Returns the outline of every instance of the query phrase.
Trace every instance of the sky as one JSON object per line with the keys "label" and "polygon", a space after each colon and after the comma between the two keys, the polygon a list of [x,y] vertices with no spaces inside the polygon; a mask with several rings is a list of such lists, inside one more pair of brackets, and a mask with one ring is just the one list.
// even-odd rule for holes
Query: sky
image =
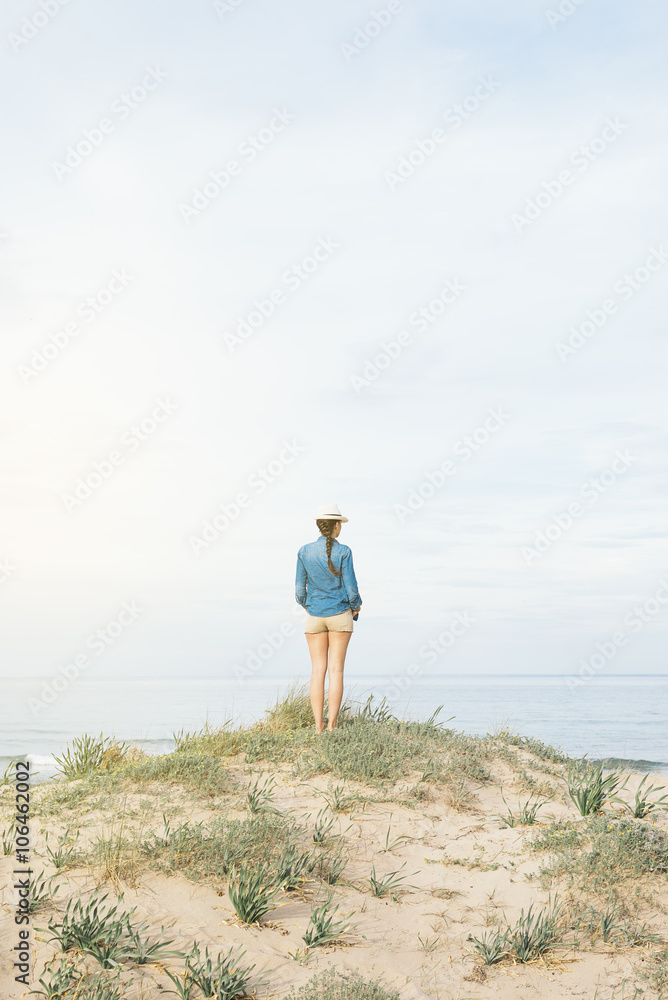
{"label": "sky", "polygon": [[336,4],[248,0],[148,3],[8,0],[0,14],[3,149],[0,248],[2,272],[0,659],[5,677],[51,680],[69,664],[95,678],[306,676],[309,663],[293,589],[296,549],[317,536],[313,518],[318,505],[336,502],[347,517],[340,540],[351,546],[363,603],[346,670],[388,682],[418,662],[439,674],[663,674],[667,614],[665,316],[667,280],[665,8],[656,2],[500,0],[341,0]]}

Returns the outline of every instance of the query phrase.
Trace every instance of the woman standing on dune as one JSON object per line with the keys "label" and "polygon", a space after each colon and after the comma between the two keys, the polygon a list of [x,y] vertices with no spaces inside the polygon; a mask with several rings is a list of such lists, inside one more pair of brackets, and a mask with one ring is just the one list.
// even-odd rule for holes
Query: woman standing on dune
{"label": "woman standing on dune", "polygon": [[325,676],[329,669],[328,710],[328,727],[329,731],[335,729],[343,693],[343,673],[347,649],[362,602],[358,592],[350,547],[336,541],[342,526],[349,519],[342,516],[337,505],[330,504],[318,508],[315,518],[320,534],[318,539],[301,547],[298,552],[296,579],[296,599],[307,611],[305,631],[312,664],[310,687],[310,698],[317,733],[323,733],[324,690]]}

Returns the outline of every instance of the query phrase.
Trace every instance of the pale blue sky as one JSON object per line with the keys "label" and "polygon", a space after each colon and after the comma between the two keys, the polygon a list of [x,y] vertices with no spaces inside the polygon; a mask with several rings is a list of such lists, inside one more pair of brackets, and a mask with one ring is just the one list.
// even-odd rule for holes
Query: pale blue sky
{"label": "pale blue sky", "polygon": [[[282,623],[293,622],[294,553],[314,535],[314,507],[332,500],[351,518],[341,538],[352,546],[364,605],[348,669],[385,680],[402,671],[463,611],[476,622],[431,669],[440,672],[573,673],[620,629],[629,639],[599,672],[663,673],[667,605],[660,602],[637,632],[624,620],[659,590],[668,575],[666,535],[666,231],[665,7],[587,0],[552,28],[546,16],[558,2],[406,2],[379,36],[347,61],[344,51],[379,4],[246,1],[222,17],[210,3],[69,2],[24,44],[11,40],[41,8],[30,0],[10,0],[1,13],[4,150],[0,253],[3,265],[2,512],[0,591],[2,663],[15,674],[48,677],[88,646],[88,637],[133,600],[143,611],[90,665],[89,676],[228,676]],[[470,460],[458,456],[454,473],[424,505],[402,520],[396,509],[499,407],[508,416]],[[251,504],[199,557],[190,541],[219,508],[246,490]],[[188,225],[179,210],[210,177],[236,157],[241,170]],[[390,191],[389,173],[437,127],[446,137],[404,183]],[[274,291],[284,297],[252,335],[231,352],[223,337]],[[307,670],[306,644],[297,633],[261,669],[295,677]],[[106,117],[110,123],[98,147],[60,180],[53,167]],[[114,451],[119,463],[89,498],[68,511],[64,497]],[[413,341],[359,392],[351,380],[405,330]],[[409,322],[450,280],[466,289],[422,330]],[[525,556],[540,532],[580,500],[582,512],[535,560]],[[556,348],[608,301],[615,310],[563,361]],[[53,336],[76,320],[79,333],[38,372],[25,370]],[[280,457],[286,441],[299,453],[261,494],[248,479]],[[475,93],[485,79],[491,92],[456,130],[442,116]],[[332,248],[295,289],[282,277],[320,245]],[[280,122],[289,121],[250,163],[239,149],[248,137]],[[129,113],[114,109],[151,71],[151,91]],[[132,431],[161,401],[165,418],[141,442]],[[520,232],[512,220],[542,191],[543,207]],[[87,323],[80,303],[101,292],[100,314]],[[582,495],[589,479],[608,476],[593,500]],[[555,179],[566,169],[573,181],[555,198]],[[571,158],[585,145],[591,156],[585,169]],[[632,457],[621,471],[611,472],[618,452]]]}

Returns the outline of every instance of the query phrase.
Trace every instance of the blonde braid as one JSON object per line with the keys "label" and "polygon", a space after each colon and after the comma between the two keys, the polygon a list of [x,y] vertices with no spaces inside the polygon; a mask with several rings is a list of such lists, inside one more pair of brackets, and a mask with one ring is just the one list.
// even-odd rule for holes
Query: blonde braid
{"label": "blonde braid", "polygon": [[317,519],[316,524],[321,534],[327,538],[326,549],[328,561],[328,567],[331,573],[338,576],[341,574],[341,570],[337,570],[334,566],[331,559],[331,552],[334,540],[331,536],[332,528],[339,522],[328,519]]}

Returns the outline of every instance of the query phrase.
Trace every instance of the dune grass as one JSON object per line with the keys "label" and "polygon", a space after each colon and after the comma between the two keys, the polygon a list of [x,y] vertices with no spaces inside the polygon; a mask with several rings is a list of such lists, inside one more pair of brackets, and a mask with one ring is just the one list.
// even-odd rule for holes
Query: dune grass
{"label": "dune grass", "polygon": [[528,843],[533,851],[550,851],[550,856],[540,865],[539,874],[544,886],[563,879],[569,884],[593,892],[604,892],[624,880],[650,878],[655,882],[668,876],[668,835],[645,821],[632,819],[610,812],[586,818],[581,821],[564,821],[552,823],[539,831]]}

